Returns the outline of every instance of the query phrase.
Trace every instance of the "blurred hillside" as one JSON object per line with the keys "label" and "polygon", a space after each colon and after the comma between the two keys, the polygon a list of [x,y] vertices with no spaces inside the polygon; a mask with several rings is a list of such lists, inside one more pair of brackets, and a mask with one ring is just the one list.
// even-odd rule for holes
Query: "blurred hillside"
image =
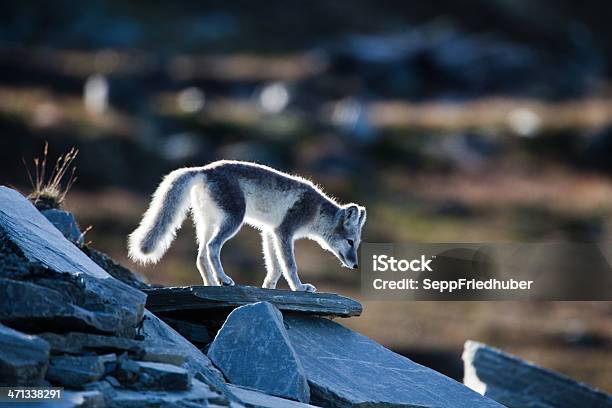
{"label": "blurred hillside", "polygon": [[[344,202],[354,201],[369,207],[364,240],[371,242],[588,241],[610,242],[612,227],[612,99],[611,87],[612,29],[606,18],[612,8],[606,1],[473,1],[463,2],[340,1],[336,2],[221,2],[213,1],[137,4],[133,2],[11,2],[0,17],[0,182],[28,191],[28,179],[21,160],[40,156],[44,141],[49,141],[52,158],[74,146],[81,150],[76,162],[78,179],[68,198],[67,208],[75,212],[92,245],[146,275],[151,282],[169,285],[201,283],[195,264],[196,249],[192,226],[185,225],[173,247],[159,265],[142,269],[126,260],[125,236],[133,230],[161,176],[177,167],[204,164],[220,158],[251,160],[310,177]],[[395,350],[458,378],[459,356],[465,338],[480,340],[612,391],[612,305],[608,303],[488,303],[366,302],[363,317],[347,323]],[[339,268],[337,262],[309,241],[298,244],[297,255],[303,281],[358,298],[359,275]],[[258,234],[246,228],[223,249],[225,270],[240,284],[261,284],[264,274]]]}

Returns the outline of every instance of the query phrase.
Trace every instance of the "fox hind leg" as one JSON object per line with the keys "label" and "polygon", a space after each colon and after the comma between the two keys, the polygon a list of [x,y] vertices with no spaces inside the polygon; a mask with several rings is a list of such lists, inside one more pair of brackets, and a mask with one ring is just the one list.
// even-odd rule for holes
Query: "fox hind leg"
{"label": "fox hind leg", "polygon": [[227,213],[227,216],[214,230],[209,240],[206,245],[206,251],[208,258],[208,264],[212,271],[217,284],[220,285],[233,286],[234,282],[230,277],[226,275],[221,264],[220,255],[221,250],[225,242],[231,238],[238,232],[242,225],[242,219]]}
{"label": "fox hind leg", "polygon": [[206,245],[210,238],[212,228],[207,224],[205,199],[203,191],[195,189],[192,193],[192,201],[193,205],[192,210],[192,217],[195,225],[198,244],[198,254],[196,260],[196,266],[203,280],[203,284],[207,286],[216,285],[221,285],[216,280],[212,270],[211,269],[208,264],[207,245]]}
{"label": "fox hind leg", "polygon": [[196,263],[197,268],[203,280],[204,286],[210,286],[216,284],[214,276],[208,265],[208,258],[205,241],[199,245],[198,253]]}
{"label": "fox hind leg", "polygon": [[261,235],[262,237],[262,243],[265,265],[267,274],[261,287],[272,289],[276,288],[277,283],[283,272],[274,248],[274,238],[272,233],[263,231]]}

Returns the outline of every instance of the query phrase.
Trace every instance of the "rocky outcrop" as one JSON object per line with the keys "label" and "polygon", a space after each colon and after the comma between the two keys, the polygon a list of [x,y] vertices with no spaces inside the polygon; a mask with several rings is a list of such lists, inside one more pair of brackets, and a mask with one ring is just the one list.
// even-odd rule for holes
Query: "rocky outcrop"
{"label": "rocky outcrop", "polygon": [[174,354],[180,354],[184,356],[185,364],[192,372],[197,373],[211,380],[222,381],[223,377],[219,371],[214,367],[209,358],[172,328],[148,311],[146,311],[141,332],[143,337],[143,342],[150,359],[158,351],[166,352],[169,351]]}
{"label": "rocky outcrop", "polygon": [[464,348],[463,356],[464,366],[464,384],[478,392],[511,408],[527,407],[558,408],[589,407],[594,408],[612,407],[612,396],[550,370],[545,369],[484,344],[472,341],[466,341]]}
{"label": "rocky outcrop", "polygon": [[240,307],[231,312],[208,351],[209,357],[223,373],[230,383],[248,387],[269,394],[308,403],[310,399],[310,391],[302,365],[291,344],[283,323],[283,318],[279,310],[267,302],[260,302]]}
{"label": "rocky outcrop", "polygon": [[[498,403],[480,395],[454,380],[390,351],[373,341],[326,318],[286,312],[284,317],[271,303],[259,302],[237,308],[230,314],[211,345],[208,352],[210,358],[221,370],[229,382],[269,394],[328,407],[404,407],[408,406],[429,407],[500,407]],[[309,389],[309,399],[305,393]]]}
{"label": "rocky outcrop", "polygon": [[[222,376],[203,353],[159,319],[144,309],[146,294],[135,284],[125,277],[127,284],[109,274],[99,265],[107,265],[118,270],[118,264],[91,251],[97,263],[66,238],[24,197],[15,191],[0,186],[0,321],[10,327],[0,326],[0,382],[5,385],[50,386],[64,387],[64,399],[60,402],[45,402],[40,406],[87,407],[139,406],[144,407],[167,406],[186,407],[195,404],[203,406],[228,406],[231,400],[238,401],[226,387]],[[61,212],[60,221],[72,218]]]}
{"label": "rocky outcrop", "polygon": [[[20,297],[26,296],[28,300],[48,297],[54,300],[46,305],[46,315],[39,314],[36,319],[49,320],[58,317],[79,322],[76,326],[86,326],[87,330],[119,334],[125,337],[134,336],[135,328],[142,318],[146,296],[140,291],[113,278],[64,237],[27,199],[14,190],[0,186],[0,239],[3,243],[4,249],[12,254],[11,260],[3,259],[7,266],[15,269],[11,274],[23,275],[16,278],[28,277],[29,283],[24,285],[3,281],[3,287],[15,294],[10,300],[18,301]],[[4,299],[0,321],[11,320],[12,313],[19,313],[19,309],[13,308],[9,317],[5,307],[11,307]],[[27,324],[20,316],[12,320],[15,325]],[[36,312],[35,308],[29,308],[32,313]],[[71,308],[65,303],[69,303],[75,306]]]}

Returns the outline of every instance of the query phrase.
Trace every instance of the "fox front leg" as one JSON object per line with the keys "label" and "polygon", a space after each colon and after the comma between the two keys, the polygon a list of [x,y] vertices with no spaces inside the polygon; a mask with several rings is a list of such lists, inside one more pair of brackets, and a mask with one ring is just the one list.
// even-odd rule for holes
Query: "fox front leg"
{"label": "fox front leg", "polygon": [[302,284],[297,273],[297,267],[294,255],[294,242],[293,237],[287,234],[277,233],[274,234],[274,248],[282,270],[283,275],[287,281],[292,291],[301,291],[314,292],[316,291],[316,287],[310,284]]}
{"label": "fox front leg", "polygon": [[266,270],[267,274],[261,287],[272,289],[276,288],[277,283],[282,273],[282,268],[280,264],[274,248],[274,238],[272,233],[263,231],[261,235],[262,237],[262,246]]}

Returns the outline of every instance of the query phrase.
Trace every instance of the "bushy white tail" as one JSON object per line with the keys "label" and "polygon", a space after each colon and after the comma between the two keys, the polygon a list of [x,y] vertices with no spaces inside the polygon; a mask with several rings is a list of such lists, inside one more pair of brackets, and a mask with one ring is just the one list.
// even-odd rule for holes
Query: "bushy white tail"
{"label": "bushy white tail", "polygon": [[175,238],[176,232],[182,224],[190,207],[189,195],[192,187],[197,181],[202,181],[203,174],[200,168],[184,168],[169,173],[160,184],[154,193],[149,207],[144,214],[141,222],[138,227],[128,238],[128,254],[131,259],[142,264],[155,263],[163,256]]}

